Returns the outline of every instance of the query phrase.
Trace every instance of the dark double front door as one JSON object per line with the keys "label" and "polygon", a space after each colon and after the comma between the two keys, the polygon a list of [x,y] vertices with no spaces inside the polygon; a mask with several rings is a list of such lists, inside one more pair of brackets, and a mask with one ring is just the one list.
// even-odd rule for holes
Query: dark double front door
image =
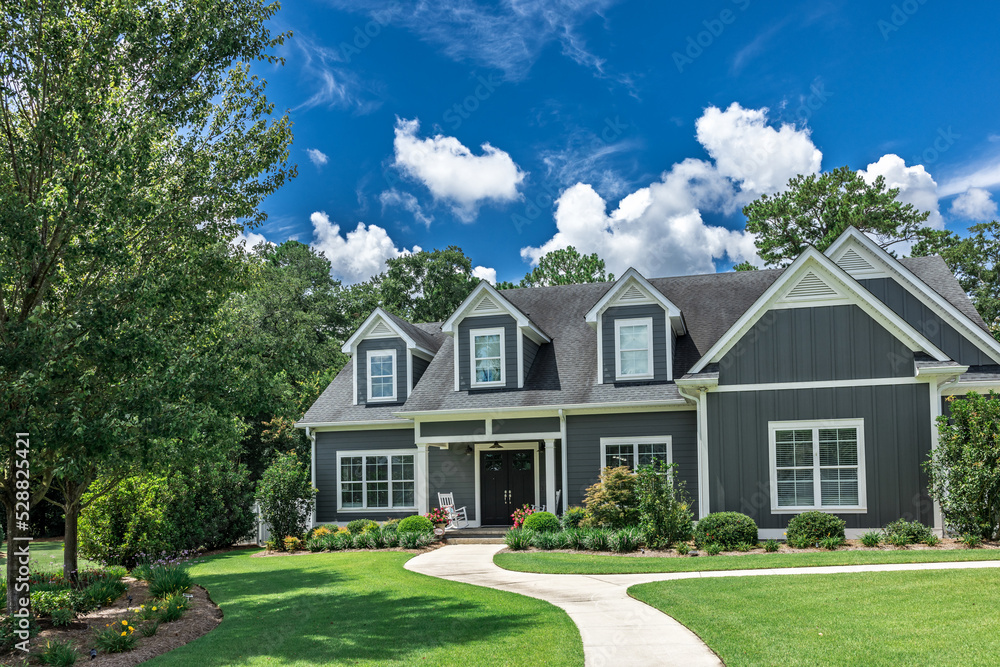
{"label": "dark double front door", "polygon": [[535,489],[534,450],[485,450],[480,452],[480,469],[482,525],[512,525],[511,513],[526,504],[535,504]]}

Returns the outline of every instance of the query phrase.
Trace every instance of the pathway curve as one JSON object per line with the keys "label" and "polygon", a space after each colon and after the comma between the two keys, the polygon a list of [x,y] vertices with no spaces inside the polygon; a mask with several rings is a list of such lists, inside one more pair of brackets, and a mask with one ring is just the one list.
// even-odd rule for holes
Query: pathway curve
{"label": "pathway curve", "polygon": [[493,556],[505,546],[471,544],[446,546],[411,559],[404,566],[407,570],[435,577],[513,592],[545,600],[565,610],[579,628],[583,642],[586,667],[625,666],[631,667],[658,666],[719,666],[723,663],[696,635],[671,617],[627,595],[627,589],[633,585],[658,581],[698,578],[810,574],[939,569],[966,569],[1000,567],[1000,561],[984,561],[814,567],[695,572],[609,575],[538,574],[509,571],[494,565]]}

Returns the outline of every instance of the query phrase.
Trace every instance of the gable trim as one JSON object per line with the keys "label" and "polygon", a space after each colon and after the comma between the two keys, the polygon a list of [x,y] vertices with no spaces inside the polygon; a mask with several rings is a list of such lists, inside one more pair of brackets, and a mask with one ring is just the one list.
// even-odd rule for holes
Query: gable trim
{"label": "gable trim", "polygon": [[[629,268],[588,312],[585,317],[587,324],[596,325],[600,314],[613,305],[636,305],[642,303],[657,303],[666,311],[669,322],[677,335],[682,335],[686,332],[682,314],[679,308],[649,282],[635,268]],[[617,303],[623,295],[631,292],[633,287],[640,291],[645,293],[646,299],[631,299]]]}
{"label": "gable trim", "polygon": [[[524,334],[539,344],[551,342],[551,338],[539,328],[522,312],[487,282],[483,280],[474,289],[450,317],[441,325],[441,329],[444,333],[454,336],[457,331],[458,325],[465,317],[487,314],[493,315],[500,314],[505,312],[514,318],[517,326]],[[487,312],[474,312],[478,307],[488,299],[498,308]]]}
{"label": "gable trim", "polygon": [[377,307],[345,342],[342,347],[342,353],[354,355],[358,343],[369,338],[383,338],[393,336],[397,336],[404,341],[408,349],[414,350],[430,359],[434,357],[434,352],[421,346],[394,322],[381,307]]}

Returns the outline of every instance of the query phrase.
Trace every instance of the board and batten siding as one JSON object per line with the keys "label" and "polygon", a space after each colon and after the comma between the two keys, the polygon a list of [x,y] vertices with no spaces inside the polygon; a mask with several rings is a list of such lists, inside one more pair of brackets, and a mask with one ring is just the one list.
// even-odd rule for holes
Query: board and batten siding
{"label": "board and batten siding", "polygon": [[868,512],[864,514],[841,514],[848,528],[880,528],[897,519],[918,520],[928,525],[933,523],[932,503],[927,493],[927,477],[922,468],[930,451],[930,398],[928,384],[915,384],[716,393],[708,393],[708,432],[709,446],[710,512],[735,511],[750,515],[762,529],[785,528],[792,515],[771,513],[768,422],[775,421],[842,419],[863,418]]}
{"label": "board and batten siding", "polygon": [[[407,397],[407,362],[406,345],[400,337],[362,340],[358,345],[356,358],[357,376],[357,396],[359,405],[367,404],[367,382],[369,366],[366,354],[370,351],[394,349],[396,353],[395,371],[396,379],[396,400],[388,403],[403,403]],[[380,404],[385,402],[379,400]]]}
{"label": "board and batten siding", "polygon": [[458,328],[459,388],[463,391],[471,389],[470,338],[470,330],[477,329],[504,328],[504,375],[505,387],[509,389],[516,389],[518,385],[517,370],[518,365],[517,356],[517,341],[516,337],[519,333],[514,318],[508,315],[467,317],[461,321]]}
{"label": "board and batten siding", "polygon": [[467,451],[467,444],[451,444],[448,449],[428,447],[428,469],[429,507],[439,507],[438,493],[453,493],[456,507],[466,507],[468,520],[476,521],[475,473],[476,457]]}
{"label": "board and batten siding", "polygon": [[858,281],[864,287],[917,330],[954,361],[964,365],[987,365],[997,363],[952,327],[914,295],[892,278],[863,279]]}
{"label": "board and batten siding", "polygon": [[913,377],[915,370],[913,352],[855,304],[819,307],[769,310],[719,362],[719,385],[864,379],[872,378]]}
{"label": "board and batten siding", "polygon": [[666,333],[666,312],[661,306],[654,304],[609,307],[602,314],[603,381],[610,384],[616,382],[615,322],[620,319],[652,318],[653,332],[653,381],[668,381],[668,349]]}
{"label": "board and batten siding", "polygon": [[389,430],[355,431],[321,431],[316,433],[316,483],[319,490],[317,497],[317,521],[321,523],[349,521],[360,518],[370,518],[376,520],[411,515],[413,511],[394,511],[386,509],[373,510],[369,512],[337,512],[337,485],[339,473],[337,466],[337,452],[391,450],[411,450],[416,455],[417,449],[414,443],[414,433],[412,429],[391,429]]}
{"label": "board and batten siding", "polygon": [[685,489],[693,504],[692,509],[694,516],[699,516],[696,501],[698,494],[697,453],[697,413],[693,410],[650,413],[584,415],[570,415],[566,417],[568,452],[568,489],[567,506],[581,505],[587,488],[598,481],[603,464],[600,458],[600,442],[602,437],[632,437],[671,436],[673,462],[678,464],[678,479],[685,484]]}
{"label": "board and batten siding", "polygon": [[424,373],[431,362],[413,354],[412,359],[413,366],[412,377],[414,387],[418,383]]}
{"label": "board and batten siding", "polygon": [[524,335],[522,344],[523,350],[523,366],[524,380],[526,380],[530,372],[531,368],[540,346],[532,340]]}

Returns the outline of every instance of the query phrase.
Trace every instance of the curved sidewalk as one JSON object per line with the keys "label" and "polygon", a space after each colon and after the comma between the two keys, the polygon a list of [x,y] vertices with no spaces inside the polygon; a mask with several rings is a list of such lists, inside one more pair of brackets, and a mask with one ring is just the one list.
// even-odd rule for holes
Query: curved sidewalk
{"label": "curved sidewalk", "polygon": [[565,610],[581,631],[587,667],[620,666],[720,666],[722,662],[695,634],[669,616],[627,595],[627,589],[634,584],[691,578],[811,574],[942,569],[966,569],[1000,567],[1000,561],[986,561],[814,567],[696,572],[611,575],[536,574],[505,570],[493,564],[493,557],[504,545],[450,545],[408,560],[404,567],[410,571],[445,579],[513,592],[545,600]]}

